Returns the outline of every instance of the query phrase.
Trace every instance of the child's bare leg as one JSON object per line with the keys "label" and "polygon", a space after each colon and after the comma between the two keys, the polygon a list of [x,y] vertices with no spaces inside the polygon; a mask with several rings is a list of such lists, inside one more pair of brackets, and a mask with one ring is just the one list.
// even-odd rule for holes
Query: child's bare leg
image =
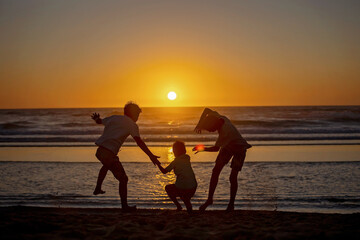
{"label": "child's bare leg", "polygon": [[102,184],[105,178],[108,171],[108,170],[109,169],[104,166],[103,165],[99,172],[98,176],[97,183],[96,187],[93,193],[94,195],[103,194],[106,192],[101,189],[102,185]]}
{"label": "child's bare leg", "polygon": [[125,171],[123,167],[119,161],[118,162],[117,160],[110,170],[118,181],[119,181],[119,193],[121,201],[122,209],[123,212],[131,212],[136,210],[136,206],[129,206],[127,200],[127,190],[128,178]]}
{"label": "child's bare leg", "polygon": [[192,205],[190,201],[190,198],[186,197],[181,197],[181,198],[183,201],[187,209],[188,214],[189,213],[192,213]]}
{"label": "child's bare leg", "polygon": [[232,169],[230,176],[230,185],[231,183],[230,192],[230,200],[227,209],[227,211],[231,211],[234,210],[234,203],[238,188],[238,176],[239,170],[235,169]]}
{"label": "child's bare leg", "polygon": [[117,178],[119,181],[119,193],[121,200],[122,208],[125,209],[129,208],[127,200],[127,191],[128,177],[125,175],[124,175],[119,178]]}
{"label": "child's bare leg", "polygon": [[173,185],[167,185],[166,184],[165,189],[170,199],[173,201],[177,208],[177,212],[178,211],[182,210],[182,208],[176,197],[176,193],[174,192],[177,191],[173,188],[176,187],[172,184]]}
{"label": "child's bare leg", "polygon": [[213,169],[211,178],[210,183],[209,189],[208,198],[204,204],[200,206],[199,210],[201,211],[205,211],[207,207],[213,203],[213,197],[216,187],[218,183],[218,179],[221,172],[224,166],[224,164],[220,163],[217,162],[214,168]]}

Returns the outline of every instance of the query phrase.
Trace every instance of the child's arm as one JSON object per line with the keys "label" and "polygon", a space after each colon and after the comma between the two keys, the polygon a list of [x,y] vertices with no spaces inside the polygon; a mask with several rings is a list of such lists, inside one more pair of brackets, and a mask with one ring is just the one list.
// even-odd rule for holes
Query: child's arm
{"label": "child's arm", "polygon": [[206,147],[203,146],[205,145],[200,144],[196,146],[192,149],[192,151],[196,151],[195,154],[196,154],[203,151],[212,152],[218,152],[220,148],[221,147],[216,146]]}
{"label": "child's arm", "polygon": [[213,146],[209,147],[205,147],[204,151],[211,152],[218,152],[220,149],[220,147],[216,146]]}
{"label": "child's arm", "polygon": [[194,130],[197,133],[201,133],[202,128],[201,126],[203,121],[206,117],[208,114],[216,112],[208,108],[205,108],[199,120],[199,121]]}
{"label": "child's arm", "polygon": [[159,158],[161,157],[155,155],[150,151],[145,143],[140,137],[136,136],[134,137],[133,137],[137,144],[143,151],[143,152],[147,154],[150,159],[153,163],[155,165],[159,165],[160,163],[158,159]]}
{"label": "child's arm", "polygon": [[162,164],[159,164],[157,165],[160,171],[164,174],[168,173],[169,172],[160,165]]}
{"label": "child's arm", "polygon": [[100,114],[96,113],[93,113],[91,117],[97,124],[102,124],[102,119],[100,118]]}

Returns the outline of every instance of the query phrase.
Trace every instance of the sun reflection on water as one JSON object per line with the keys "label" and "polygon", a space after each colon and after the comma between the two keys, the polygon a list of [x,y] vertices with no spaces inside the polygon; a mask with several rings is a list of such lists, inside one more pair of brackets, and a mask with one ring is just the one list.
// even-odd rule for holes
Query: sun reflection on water
{"label": "sun reflection on water", "polygon": [[173,152],[172,147],[168,147],[167,162],[172,162],[174,159],[175,158]]}
{"label": "sun reflection on water", "polygon": [[[166,174],[164,174],[159,171],[156,175],[156,179],[157,179],[159,185],[161,185],[161,192],[157,192],[154,194],[157,194],[161,196],[167,196],[166,192],[165,191],[165,186],[170,184],[174,184],[176,178],[174,172],[172,171]],[[168,147],[167,150],[167,154],[166,163],[162,165],[165,168],[173,161],[175,157],[174,156],[172,149],[172,147]],[[166,198],[164,199],[163,199],[162,203],[168,203],[168,199]]]}

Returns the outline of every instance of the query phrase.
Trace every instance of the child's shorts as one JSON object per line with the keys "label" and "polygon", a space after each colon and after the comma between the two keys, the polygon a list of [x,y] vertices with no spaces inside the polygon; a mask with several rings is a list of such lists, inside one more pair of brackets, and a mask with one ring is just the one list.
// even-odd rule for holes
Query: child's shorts
{"label": "child's shorts", "polygon": [[109,150],[103,147],[99,146],[96,153],[96,156],[98,159],[103,165],[104,166],[112,172],[116,179],[121,180],[123,180],[126,176],[125,170],[120,162],[118,157],[112,152]]}
{"label": "child's shorts", "polygon": [[169,184],[171,185],[167,185],[165,188],[167,192],[171,192],[177,197],[181,197],[191,199],[194,195],[196,191],[196,187],[192,189],[181,189],[175,186],[177,185],[174,184]]}
{"label": "child's shorts", "polygon": [[230,166],[232,169],[240,171],[241,170],[246,156],[246,152],[249,147],[248,146],[234,143],[231,143],[221,148],[216,160],[216,163],[219,164],[226,165],[232,158],[231,166]]}

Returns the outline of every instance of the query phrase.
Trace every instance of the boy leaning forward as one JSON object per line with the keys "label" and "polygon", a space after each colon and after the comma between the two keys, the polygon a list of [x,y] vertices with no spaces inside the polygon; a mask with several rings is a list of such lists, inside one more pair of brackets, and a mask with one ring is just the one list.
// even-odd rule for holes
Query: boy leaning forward
{"label": "boy leaning forward", "polygon": [[[215,152],[219,152],[218,156],[217,156],[215,165],[212,172],[209,189],[208,198],[204,204],[200,206],[200,211],[205,211],[206,208],[213,203],[213,196],[218,182],[219,176],[224,166],[232,159],[231,165],[230,184],[230,200],[226,211],[230,211],[234,210],[234,203],[238,187],[238,174],[241,170],[246,156],[247,149],[251,147],[228,118],[208,108],[205,108],[194,131],[200,134],[202,130],[206,130],[210,132],[218,131],[218,138],[214,146],[210,147],[205,147],[202,151]],[[196,146],[193,150],[195,151],[199,150]]]}

